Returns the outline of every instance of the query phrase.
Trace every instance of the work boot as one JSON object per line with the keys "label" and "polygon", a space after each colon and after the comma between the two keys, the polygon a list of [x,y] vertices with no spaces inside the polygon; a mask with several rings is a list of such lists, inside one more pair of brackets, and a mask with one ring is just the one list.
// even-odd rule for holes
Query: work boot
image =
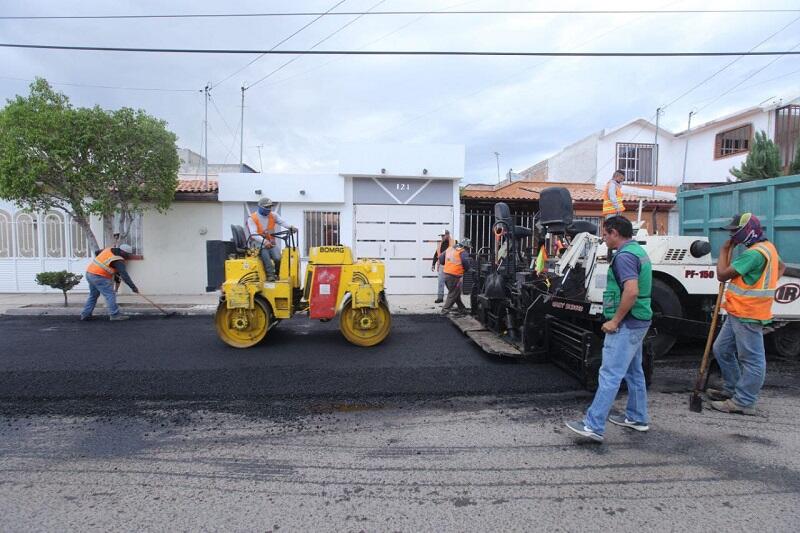
{"label": "work boot", "polygon": [[721,402],[732,398],[732,395],[726,391],[712,388],[708,388],[705,392],[708,399],[715,401],[719,401]]}
{"label": "work boot", "polygon": [[81,315],[80,317],[80,321],[89,321],[94,320],[94,316],[90,315]]}
{"label": "work boot", "polygon": [[448,308],[442,308],[441,312],[439,312],[443,315],[447,315],[450,311],[450,309]]}
{"label": "work boot", "polygon": [[268,275],[266,281],[269,282],[275,282],[276,280],[276,276],[274,275]]}
{"label": "work boot", "polygon": [[118,314],[114,315],[111,315],[109,318],[110,321],[121,321],[128,320],[131,318],[127,315]]}
{"label": "work boot", "polygon": [[433,302],[437,304],[439,303],[443,303],[443,298],[438,298]]}
{"label": "work boot", "polygon": [[757,411],[752,407],[748,407],[740,406],[731,399],[729,399],[722,401],[712,401],[710,405],[714,409],[723,412],[732,414],[755,415]]}

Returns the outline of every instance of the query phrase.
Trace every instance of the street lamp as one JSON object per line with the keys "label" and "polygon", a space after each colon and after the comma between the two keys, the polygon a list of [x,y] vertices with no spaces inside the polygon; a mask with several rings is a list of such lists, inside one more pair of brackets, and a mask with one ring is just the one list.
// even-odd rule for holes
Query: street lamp
{"label": "street lamp", "polygon": [[499,159],[500,153],[496,151],[494,152],[493,152],[496,157],[497,169],[497,180],[499,184],[500,178],[499,163]]}

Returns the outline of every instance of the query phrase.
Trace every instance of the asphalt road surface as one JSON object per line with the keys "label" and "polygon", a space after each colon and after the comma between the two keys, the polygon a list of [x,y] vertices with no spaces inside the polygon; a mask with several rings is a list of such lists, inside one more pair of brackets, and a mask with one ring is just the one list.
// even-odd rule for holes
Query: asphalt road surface
{"label": "asphalt road surface", "polygon": [[346,344],[333,324],[308,323],[300,319],[281,324],[264,345],[243,352],[225,347],[217,340],[208,318],[152,319],[82,324],[66,319],[0,318],[0,514],[3,531],[153,531],[157,530],[304,531],[380,531],[551,530],[674,531],[679,530],[796,531],[800,486],[800,434],[795,427],[800,405],[800,364],[772,360],[757,417],[733,416],[706,410],[698,415],[687,410],[688,388],[697,358],[675,359],[658,365],[650,394],[651,432],[642,434],[610,425],[603,445],[575,441],[562,422],[579,418],[591,398],[575,381],[551,366],[500,362],[481,353],[446,320],[430,317],[396,317],[390,341],[376,349],[359,349]]}
{"label": "asphalt road surface", "polygon": [[336,322],[322,323],[301,318],[285,321],[269,332],[263,344],[244,350],[229,347],[219,340],[210,317],[137,318],[124,322],[94,321],[87,323],[68,318],[0,317],[3,356],[0,365],[3,381],[0,399],[55,398],[218,399],[320,397],[356,399],[376,395],[441,396],[488,393],[554,392],[580,389],[578,382],[552,366],[504,361],[483,353],[445,318],[434,316],[400,316],[394,316],[391,337],[375,348],[354,347],[343,338]]}

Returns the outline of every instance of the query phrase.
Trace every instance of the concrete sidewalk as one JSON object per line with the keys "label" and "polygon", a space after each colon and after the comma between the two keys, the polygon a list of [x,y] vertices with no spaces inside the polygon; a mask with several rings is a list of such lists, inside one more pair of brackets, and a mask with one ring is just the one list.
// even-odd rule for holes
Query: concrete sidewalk
{"label": "concrete sidewalk", "polygon": [[[69,307],[63,307],[63,296],[59,293],[10,293],[0,295],[0,315],[27,316],[78,316],[82,310],[87,293],[68,293]],[[193,295],[146,295],[153,301],[169,312],[174,312],[179,315],[191,316],[214,315],[219,297],[217,292]],[[441,304],[434,304],[435,295],[388,295],[391,313],[396,314],[435,314],[441,310]],[[125,293],[117,295],[117,301],[123,313],[131,315],[156,315],[161,313],[138,295],[130,293]],[[94,314],[100,316],[106,314],[105,301],[101,296]]]}

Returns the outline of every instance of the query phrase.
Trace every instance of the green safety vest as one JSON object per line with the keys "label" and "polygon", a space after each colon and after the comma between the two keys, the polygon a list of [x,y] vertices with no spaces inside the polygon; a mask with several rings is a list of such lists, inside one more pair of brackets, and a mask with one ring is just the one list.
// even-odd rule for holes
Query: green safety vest
{"label": "green safety vest", "polygon": [[641,265],[638,281],[639,294],[629,314],[639,320],[651,320],[653,314],[651,307],[652,275],[652,266],[646,251],[636,242],[631,240],[621,247],[612,258],[609,264],[607,275],[607,287],[603,294],[603,314],[608,319],[613,318],[619,306],[621,300],[622,290],[613,271],[613,262],[620,253],[630,253],[639,258]]}

